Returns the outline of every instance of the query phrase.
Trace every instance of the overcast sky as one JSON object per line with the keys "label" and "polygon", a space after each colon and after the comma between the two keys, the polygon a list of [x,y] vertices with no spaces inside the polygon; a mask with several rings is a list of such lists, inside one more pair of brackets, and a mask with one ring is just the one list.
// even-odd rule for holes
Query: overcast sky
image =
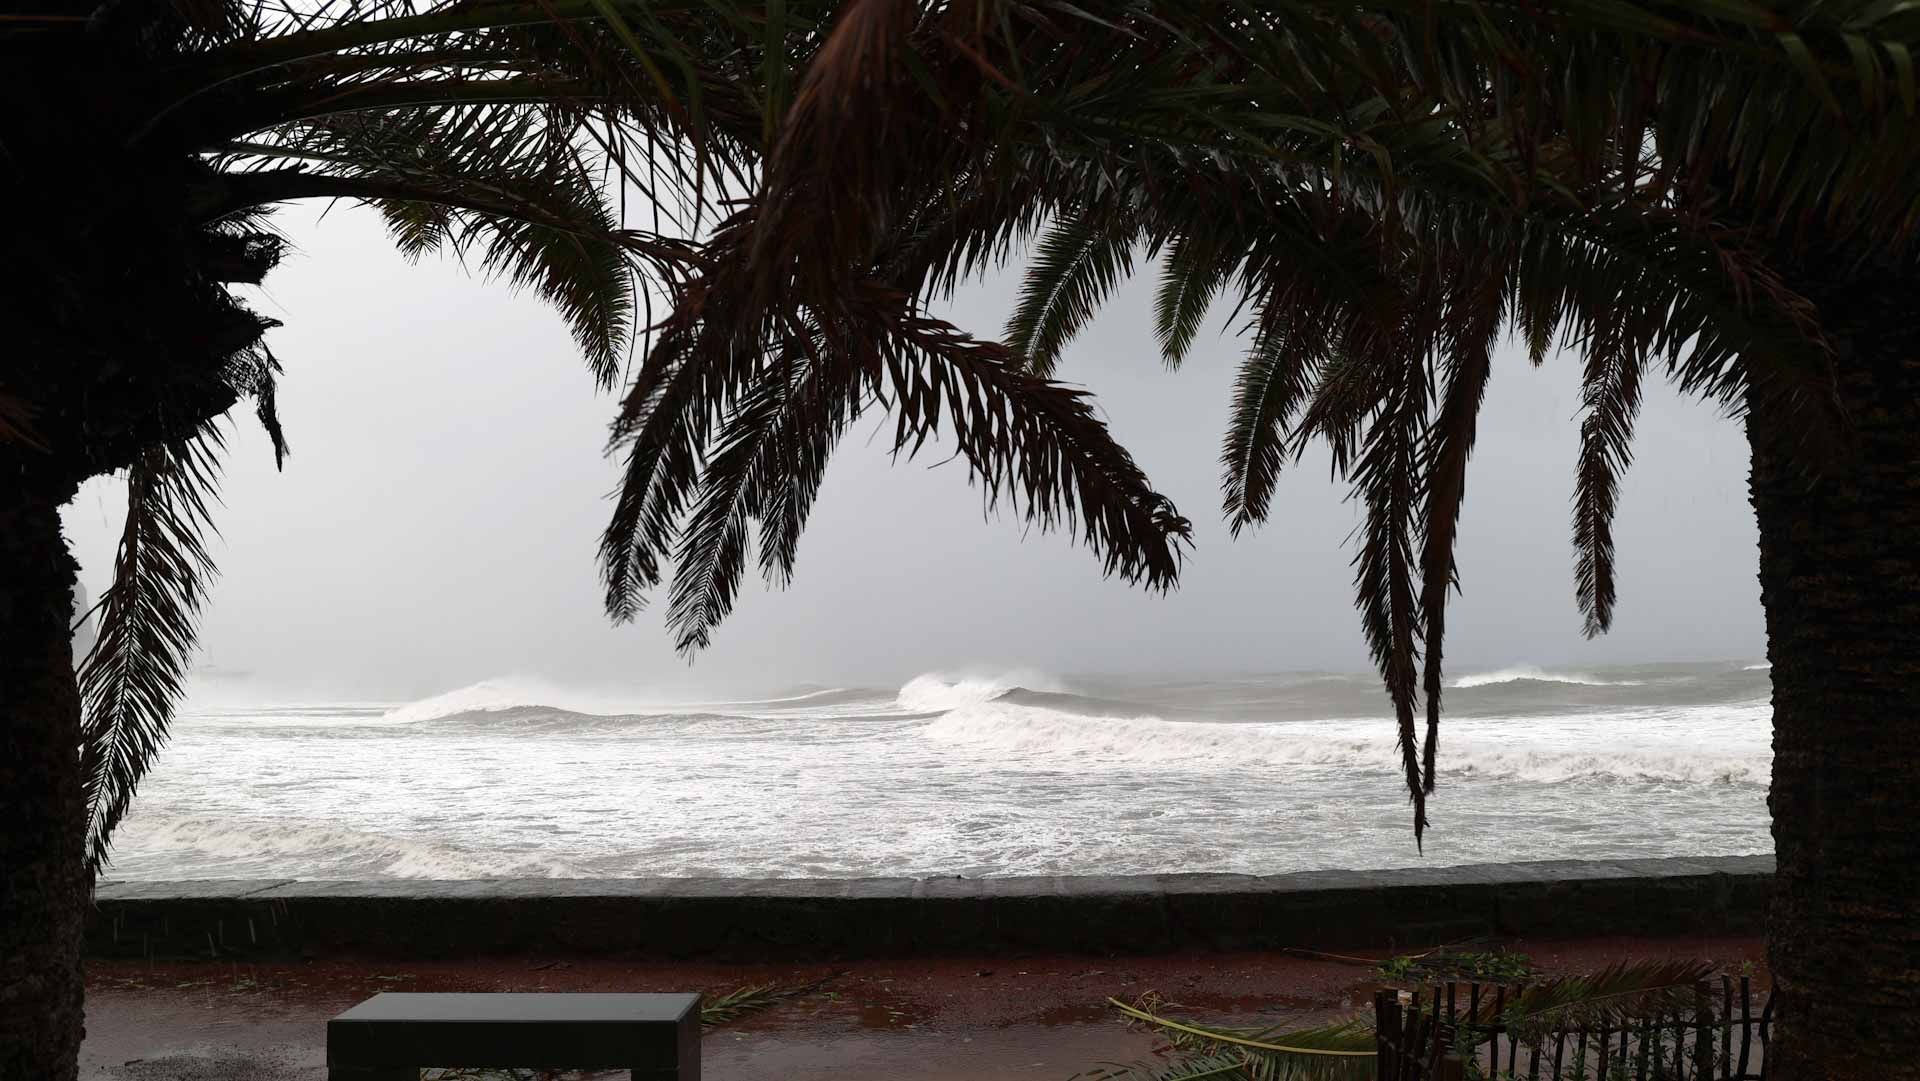
{"label": "overcast sky", "polygon": [[[1122,291],[1068,355],[1060,376],[1092,387],[1118,436],[1195,524],[1196,544],[1179,590],[1161,597],[1101,577],[1098,561],[1060,535],[1027,535],[1016,520],[987,520],[960,464],[890,463],[876,416],[843,443],[802,546],[795,585],[774,593],[753,582],[712,648],[690,668],[674,652],[656,609],[617,629],[602,615],[594,554],[616,473],[601,451],[614,400],[596,393],[559,320],[534,299],[470,277],[451,259],[411,265],[394,253],[367,211],[294,209],[281,218],[297,248],[269,281],[258,306],[285,323],[269,340],[287,367],[279,398],[293,453],[282,474],[251,416],[237,417],[215,548],[222,571],[204,622],[202,667],[282,691],[376,700],[423,696],[492,677],[527,676],[580,685],[747,691],[801,681],[889,683],[928,670],[1016,668],[1054,672],[1218,673],[1313,668],[1364,669],[1368,662],[1353,606],[1346,539],[1356,516],[1318,458],[1282,483],[1267,528],[1231,542],[1221,521],[1216,459],[1241,343],[1215,332],[1204,336],[1180,374],[1162,370],[1150,329],[1151,271]],[[1574,605],[1569,510],[1577,430],[1577,361],[1566,355],[1535,371],[1511,348],[1499,355],[1468,483],[1459,561],[1464,590],[1448,617],[1450,672],[1511,665],[1578,666],[1674,659],[1756,659],[1765,652],[1743,438],[1736,423],[1661,386],[1649,396],[1618,519],[1620,603],[1612,635],[1587,643]],[[117,484],[95,481],[72,505],[66,521],[91,594],[106,586],[121,507]],[[951,316],[976,333],[997,336],[1014,291],[1010,278],[968,290]]]}

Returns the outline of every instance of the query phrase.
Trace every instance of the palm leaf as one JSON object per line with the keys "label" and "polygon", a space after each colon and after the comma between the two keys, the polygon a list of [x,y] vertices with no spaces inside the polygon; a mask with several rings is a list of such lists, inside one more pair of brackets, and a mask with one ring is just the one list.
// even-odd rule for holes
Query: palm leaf
{"label": "palm leaf", "polygon": [[746,986],[718,996],[702,997],[700,1013],[703,1027],[714,1028],[728,1024],[746,1015],[771,1009],[783,1003],[812,994],[831,983],[836,976],[830,975],[803,984],[785,985],[770,983]]}
{"label": "palm leaf", "polygon": [[[821,387],[821,372],[807,362],[807,354],[819,349],[811,334],[806,349],[794,344],[776,364],[793,375],[775,373],[752,387],[731,407],[715,435],[713,452],[706,457],[699,491],[679,540],[678,568],[670,593],[668,623],[676,631],[678,649],[690,654],[709,645],[713,631],[731,610],[748,554],[750,518],[759,517],[775,523],[762,541],[776,550],[768,562],[769,574],[790,575],[801,523],[824,474],[825,455],[796,454],[795,442],[814,432],[831,436],[858,414],[860,386]],[[823,395],[845,404],[838,413],[820,409]]]}
{"label": "palm leaf", "polygon": [[[285,131],[272,143],[251,143],[242,149],[256,156],[299,160],[307,167],[298,179],[334,178],[338,194],[361,192],[378,206],[402,252],[413,258],[446,247],[474,256],[480,269],[533,290],[563,316],[592,372],[604,387],[613,384],[634,323],[636,265],[652,267],[657,281],[673,275],[672,263],[634,260],[632,238],[619,229],[600,187],[526,109],[472,109],[334,119]],[[502,144],[521,146],[519,159],[498,156]]]}
{"label": "palm leaf", "polygon": [[223,439],[210,426],[193,439],[151,447],[127,473],[128,509],[115,563],[114,580],[100,600],[101,617],[95,644],[79,666],[77,677],[84,708],[82,755],[88,812],[86,849],[89,869],[97,874],[107,861],[113,832],[126,814],[139,783],[166,739],[193,651],[198,617],[214,568],[202,538],[211,528],[210,509]]}
{"label": "palm leaf", "polygon": [[1111,998],[1108,1003],[1132,1022],[1150,1027],[1167,1039],[1173,1055],[1168,1063],[1121,1065],[1079,1076],[1114,1081],[1160,1081],[1212,1077],[1242,1077],[1262,1081],[1372,1078],[1376,1055],[1374,1033],[1361,1021],[1348,1021],[1291,1030],[1274,1027],[1254,1029],[1210,1025],[1167,1017],[1151,1001],[1132,1006]]}
{"label": "palm leaf", "polygon": [[1076,1074],[1069,1081],[1186,1081],[1214,1081],[1218,1079],[1245,1079],[1253,1077],[1254,1061],[1249,1054],[1237,1051],[1224,1051],[1211,1054],[1184,1053],[1172,1056],[1168,1061],[1113,1064]]}
{"label": "palm leaf", "polygon": [[1617,1029],[1627,1022],[1678,1012],[1690,1013],[1697,1007],[1697,987],[1713,973],[1713,966],[1706,962],[1679,959],[1658,961],[1618,962],[1595,973],[1562,977],[1533,983],[1507,1000],[1505,1012],[1494,1018],[1489,1002],[1483,1023],[1502,1022],[1522,1040],[1536,1040],[1564,1029],[1609,1027]]}
{"label": "palm leaf", "polygon": [[1585,632],[1590,637],[1603,633],[1611,626],[1616,595],[1612,522],[1617,502],[1618,480],[1631,460],[1630,438],[1640,402],[1640,382],[1643,365],[1640,357],[1613,355],[1597,350],[1590,355],[1582,396],[1586,414],[1581,424],[1574,504],[1574,543],[1578,558],[1576,574],[1578,604],[1586,618]]}
{"label": "palm leaf", "polygon": [[1292,456],[1292,421],[1326,363],[1318,342],[1303,334],[1288,334],[1282,326],[1264,326],[1257,334],[1238,375],[1225,443],[1221,456],[1225,507],[1230,529],[1235,536],[1250,525],[1264,521],[1282,467]]}
{"label": "palm leaf", "polygon": [[1228,279],[1235,261],[1230,252],[1222,251],[1219,244],[1182,235],[1170,245],[1155,303],[1155,332],[1168,368],[1178,368],[1188,353],[1213,300]]}
{"label": "palm leaf", "polygon": [[1425,427],[1425,372],[1421,357],[1403,361],[1359,452],[1350,474],[1353,494],[1364,510],[1359,547],[1353,559],[1357,602],[1368,647],[1385,683],[1398,725],[1403,770],[1414,813],[1414,834],[1419,844],[1427,824],[1425,805],[1428,788],[1415,729],[1422,627],[1415,583],[1414,532],[1420,486],[1421,437]]}
{"label": "palm leaf", "polygon": [[790,583],[795,570],[799,542],[824,479],[826,467],[841,435],[854,423],[865,405],[865,386],[844,382],[830,395],[819,383],[809,380],[798,382],[790,396],[789,415],[773,432],[766,449],[770,476],[763,484],[755,513],[760,521],[759,544],[760,568],[768,585],[782,589]]}
{"label": "palm leaf", "polygon": [[[1101,555],[1108,573],[1158,589],[1173,585],[1189,525],[1151,485],[1092,410],[1084,393],[1031,375],[1008,347],[975,340],[921,311],[904,291],[870,280],[834,285],[818,296],[796,281],[771,301],[755,291],[766,270],[753,209],[724,222],[708,249],[705,271],[680,292],[674,313],[661,324],[616,422],[613,443],[628,459],[601,551],[609,611],[623,620],[638,613],[670,557],[682,566],[668,612],[686,650],[706,644],[711,626],[729,610],[746,560],[749,519],[762,520],[763,569],[773,581],[791,574],[794,545],[837,435],[868,401],[883,402],[895,417],[894,453],[910,457],[937,435],[949,441],[991,508],[1003,505],[1042,530],[1065,527]],[[782,419],[784,402],[802,409],[791,426]]]}
{"label": "palm leaf", "polygon": [[251,397],[255,403],[255,416],[268,436],[274,454],[276,469],[283,469],[289,450],[284,430],[278,414],[277,401],[277,381],[283,370],[281,363],[263,343],[234,357],[229,364],[227,383],[243,397]]}
{"label": "palm leaf", "polygon": [[1422,751],[1423,789],[1430,795],[1436,787],[1438,734],[1443,690],[1443,654],[1446,609],[1450,593],[1459,587],[1455,550],[1458,525],[1466,488],[1466,472],[1477,434],[1477,421],[1491,371],[1492,356],[1503,317],[1504,268],[1496,265],[1470,278],[1463,301],[1454,305],[1441,345],[1446,361],[1446,382],[1439,411],[1425,440],[1431,457],[1423,466],[1425,495],[1420,531],[1422,538],[1420,608],[1425,649],[1422,686],[1427,708],[1427,725]]}
{"label": "palm leaf", "polygon": [[1006,345],[1026,356],[1029,370],[1043,378],[1052,375],[1064,348],[1095,314],[1100,304],[1133,269],[1132,251],[1137,241],[1136,227],[1117,215],[1086,215],[1059,222],[1041,239],[1022,285],[1020,297],[1006,328]]}

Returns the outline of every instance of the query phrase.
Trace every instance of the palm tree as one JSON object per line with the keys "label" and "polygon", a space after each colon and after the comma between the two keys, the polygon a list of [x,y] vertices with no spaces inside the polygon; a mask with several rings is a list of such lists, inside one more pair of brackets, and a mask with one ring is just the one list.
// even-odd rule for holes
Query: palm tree
{"label": "palm tree", "polygon": [[[416,256],[445,249],[538,294],[558,309],[603,388],[618,384],[627,352],[657,298],[687,304],[712,213],[750,185],[767,136],[791,92],[790,54],[811,52],[821,5],[751,6],[692,0],[109,0],[23,0],[0,7],[0,203],[12,211],[0,248],[6,350],[0,383],[0,822],[0,1081],[57,1081],[75,1076],[82,1021],[79,944],[90,879],[168,727],[211,568],[205,547],[226,413],[248,401],[284,456],[267,319],[250,310],[233,289],[262,280],[286,247],[268,219],[272,205],[296,199],[347,199],[377,207],[401,250]],[[973,463],[997,482],[1017,478],[1044,517],[1078,505],[1106,525],[1088,534],[1114,569],[1159,584],[1171,580],[1183,523],[1150,488],[1079,395],[1015,370],[1005,349],[973,345],[936,322],[918,321],[887,355],[899,379],[952,388],[947,401],[901,403],[902,437],[921,436],[942,420],[971,434]],[[60,533],[59,509],[88,477],[124,471],[130,503],[111,588],[98,602],[100,636],[76,672],[71,653],[75,567]],[[755,493],[779,503],[796,532],[806,507],[789,494]],[[651,570],[623,559],[609,574],[622,584]],[[622,505],[655,497],[652,480],[627,490]],[[843,418],[862,402],[819,402],[826,415]],[[738,405],[760,411],[776,400],[763,393]]]}
{"label": "palm tree", "polygon": [[[1920,340],[1903,314],[1920,280],[1911,241],[1920,212],[1913,57],[1920,15],[1882,0],[1837,3],[1395,0],[1350,4],[1190,0],[1183,4],[855,0],[813,57],[748,198],[705,242],[706,262],[664,323],[618,422],[635,436],[627,492],[667,475],[653,499],[621,503],[606,539],[611,606],[622,611],[671,555],[681,559],[669,614],[688,649],[705,645],[743,570],[748,522],[762,522],[762,565],[776,576],[791,568],[793,494],[802,513],[849,404],[879,390],[890,342],[915,339],[926,304],[1033,244],[1025,294],[1007,328],[1007,347],[1041,378],[1119,279],[1160,259],[1159,336],[1168,364],[1178,366],[1215,297],[1231,293],[1250,339],[1222,457],[1227,515],[1236,532],[1266,520],[1278,471],[1321,440],[1365,513],[1354,561],[1360,619],[1395,713],[1416,841],[1436,787],[1446,602],[1457,585],[1452,546],[1495,344],[1512,332],[1538,365],[1561,346],[1584,359],[1584,413],[1574,501],[1577,600],[1591,635],[1610,627],[1615,605],[1611,520],[1645,378],[1656,372],[1723,405],[1748,430],[1775,694],[1774,829],[1779,866],[1768,935],[1782,1027],[1768,1064],[1781,1079],[1914,1077],[1920,881],[1920,734],[1899,719],[1920,693],[1920,487]],[[939,403],[952,386],[894,383],[903,418]],[[1086,518],[1095,542],[1143,529],[1108,513]]]}

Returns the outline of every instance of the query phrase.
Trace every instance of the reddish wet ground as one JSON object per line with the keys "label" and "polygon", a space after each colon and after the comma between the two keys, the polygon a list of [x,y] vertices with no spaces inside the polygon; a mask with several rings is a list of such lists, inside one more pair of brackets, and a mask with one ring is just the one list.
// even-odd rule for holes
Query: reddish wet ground
{"label": "reddish wet ground", "polygon": [[[818,990],[709,1032],[703,1044],[703,1072],[708,1081],[844,1081],[849,1078],[920,1078],[942,1081],[1069,1077],[1098,1063],[1148,1058],[1156,1040],[1117,1021],[1105,1000],[1158,996],[1172,1012],[1211,1020],[1264,1024],[1334,1017],[1367,1008],[1378,980],[1366,962],[1266,952],[1128,957],[932,958],[825,965],[723,965],[520,958],[399,964],[332,961],[272,964],[94,962],[89,969],[88,1034],[81,1077],[95,1081],[308,1081],[324,1077],[324,1020],[379,991],[700,991],[712,996],[756,984],[800,985],[826,979]],[[1501,947],[1526,952],[1544,972],[1587,971],[1624,958],[1701,958],[1738,970],[1751,964],[1764,974],[1761,943],[1751,938],[1506,941]]]}

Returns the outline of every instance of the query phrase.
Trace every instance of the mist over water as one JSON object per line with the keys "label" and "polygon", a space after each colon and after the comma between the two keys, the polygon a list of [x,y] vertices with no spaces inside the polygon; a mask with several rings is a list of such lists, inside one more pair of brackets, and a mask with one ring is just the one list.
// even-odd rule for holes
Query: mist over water
{"label": "mist over water", "polygon": [[753,701],[648,701],[523,680],[494,680],[411,703],[248,704],[244,695],[192,702],[119,835],[111,877],[133,879],[246,877],[743,876],[811,877],[1281,871],[1540,859],[1769,852],[1770,686],[1765,665],[1734,662],[1553,671],[1522,667],[1455,676],[1440,739],[1441,778],[1424,856],[1414,848],[1385,695],[1371,674],[1295,673],[1201,680],[1050,676],[1038,672],[928,673],[897,687],[799,687]]}

